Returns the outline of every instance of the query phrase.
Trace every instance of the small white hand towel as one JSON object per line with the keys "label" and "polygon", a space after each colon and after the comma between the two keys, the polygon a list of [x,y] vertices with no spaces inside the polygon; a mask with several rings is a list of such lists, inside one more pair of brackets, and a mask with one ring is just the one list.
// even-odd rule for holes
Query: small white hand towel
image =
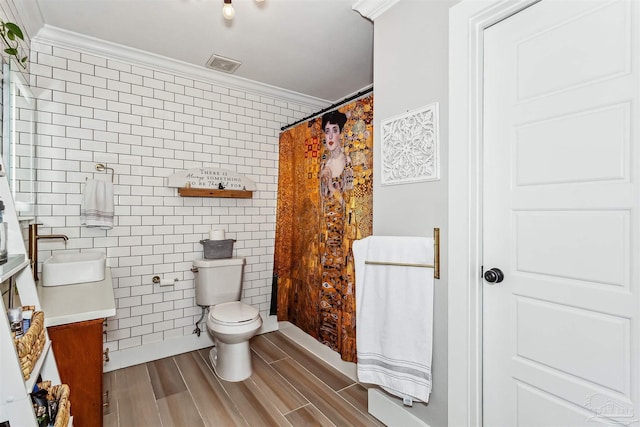
{"label": "small white hand towel", "polygon": [[86,182],[81,210],[81,224],[90,227],[98,227],[102,229],[112,229],[114,216],[114,193],[113,184],[107,181],[88,179]]}
{"label": "small white hand towel", "polygon": [[432,385],[431,376],[433,313],[433,268],[365,264],[365,260],[370,261],[423,264],[433,264],[433,238],[412,237],[372,236],[353,243],[356,281],[356,314],[357,324],[356,333],[358,362],[357,371],[359,382],[379,385],[392,394],[428,402]]}

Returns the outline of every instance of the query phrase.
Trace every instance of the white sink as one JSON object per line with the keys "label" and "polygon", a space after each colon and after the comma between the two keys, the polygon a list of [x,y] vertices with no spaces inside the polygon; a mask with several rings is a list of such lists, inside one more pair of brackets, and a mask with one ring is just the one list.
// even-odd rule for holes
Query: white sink
{"label": "white sink", "polygon": [[104,280],[105,275],[106,259],[105,254],[97,251],[87,251],[78,253],[66,253],[54,254],[43,263],[42,270],[42,277],[40,282],[42,286],[57,286],[100,281]]}

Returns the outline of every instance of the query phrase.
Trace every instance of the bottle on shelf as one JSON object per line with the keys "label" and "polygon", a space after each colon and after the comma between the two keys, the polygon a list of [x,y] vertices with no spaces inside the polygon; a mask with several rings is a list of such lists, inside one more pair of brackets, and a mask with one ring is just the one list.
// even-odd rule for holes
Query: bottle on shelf
{"label": "bottle on shelf", "polygon": [[23,326],[22,309],[19,307],[16,307],[7,309],[7,314],[9,322],[11,333],[14,338],[20,338],[23,334]]}

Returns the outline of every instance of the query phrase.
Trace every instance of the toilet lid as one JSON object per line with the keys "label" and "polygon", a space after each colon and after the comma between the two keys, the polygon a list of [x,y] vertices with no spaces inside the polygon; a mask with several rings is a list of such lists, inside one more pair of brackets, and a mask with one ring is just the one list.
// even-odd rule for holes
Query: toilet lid
{"label": "toilet lid", "polygon": [[230,302],[217,305],[214,306],[210,313],[210,317],[217,322],[226,323],[238,323],[251,321],[255,319],[259,316],[259,310],[252,306],[239,302]]}

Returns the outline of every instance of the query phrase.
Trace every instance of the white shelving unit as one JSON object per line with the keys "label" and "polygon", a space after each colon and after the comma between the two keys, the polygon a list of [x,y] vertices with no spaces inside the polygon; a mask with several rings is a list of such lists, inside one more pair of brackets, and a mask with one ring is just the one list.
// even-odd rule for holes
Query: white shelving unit
{"label": "white shelving unit", "polygon": [[[2,310],[0,314],[0,422],[9,421],[11,427],[22,427],[37,426],[36,420],[29,394],[40,374],[43,380],[51,380],[53,384],[60,384],[60,379],[48,334],[42,353],[33,370],[29,379],[25,381],[20,368],[19,359],[11,336],[4,299],[0,297],[0,306]],[[3,220],[7,222],[8,227],[7,246],[9,257],[8,262],[0,266],[0,283],[13,277],[17,290],[21,305],[34,305],[40,311],[41,306],[32,274],[15,207],[7,177],[3,175],[0,178],[0,195],[5,207]],[[0,165],[4,171],[4,165],[0,158]]]}

